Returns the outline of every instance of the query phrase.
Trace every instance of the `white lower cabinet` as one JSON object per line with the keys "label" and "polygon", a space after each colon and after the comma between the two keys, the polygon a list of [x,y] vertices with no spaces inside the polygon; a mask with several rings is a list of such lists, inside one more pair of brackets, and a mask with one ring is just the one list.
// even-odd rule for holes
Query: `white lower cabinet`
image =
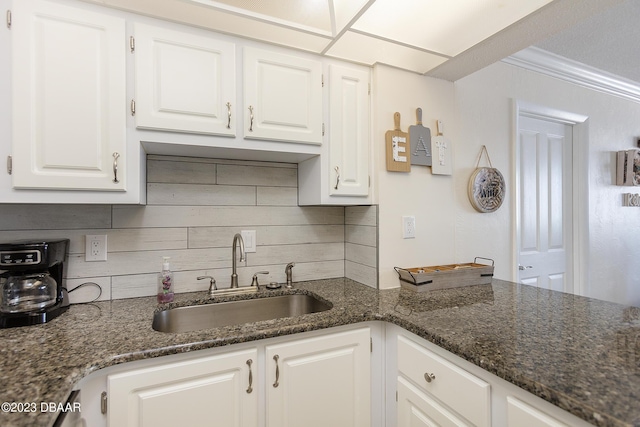
{"label": "white lower cabinet", "polygon": [[81,393],[82,416],[91,427],[187,426],[272,427],[433,427],[438,426],[547,427],[589,427],[587,422],[451,353],[397,326],[378,322],[363,323],[168,356],[136,361],[99,370],[82,380],[76,387]]}
{"label": "white lower cabinet", "polygon": [[103,369],[83,379],[76,387],[81,393],[82,415],[88,425],[94,427],[173,427],[177,426],[272,427],[359,427],[382,426],[379,422],[371,422],[371,402],[372,390],[371,349],[372,325],[361,325],[316,331],[217,348],[132,362]]}
{"label": "white lower cabinet", "polygon": [[148,427],[177,426],[209,426],[214,416],[216,425],[234,427],[250,427],[257,426],[258,416],[258,393],[253,384],[255,366],[259,352],[255,348],[237,352],[233,352],[147,368],[137,369],[107,376],[108,416],[108,426]]}
{"label": "white lower cabinet", "polygon": [[[476,426],[509,427],[588,427],[589,423],[449,352],[397,326],[387,324],[386,331],[387,386],[386,425],[395,427]],[[395,395],[396,400],[388,398]]]}
{"label": "white lower cabinet", "polygon": [[267,366],[271,365],[267,372],[268,377],[266,394],[267,406],[267,427],[295,426],[314,427],[339,426],[370,427],[370,332],[368,328],[361,329],[267,346],[266,351]]}

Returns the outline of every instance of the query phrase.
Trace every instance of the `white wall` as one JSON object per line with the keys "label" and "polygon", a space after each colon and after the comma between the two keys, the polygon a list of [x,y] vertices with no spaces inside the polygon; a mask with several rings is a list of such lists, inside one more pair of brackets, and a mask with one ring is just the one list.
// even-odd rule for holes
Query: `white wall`
{"label": "white wall", "polygon": [[[514,190],[512,104],[515,99],[588,116],[588,159],[584,176],[588,189],[588,249],[587,281],[581,284],[586,296],[640,306],[640,276],[636,271],[637,257],[640,253],[640,208],[622,207],[622,192],[640,192],[633,188],[615,186],[615,151],[634,148],[636,138],[640,136],[640,104],[588,89],[503,63],[497,63],[455,82],[456,130],[455,206],[455,259],[461,262],[479,254],[496,260],[496,278],[515,280],[513,264],[514,242],[512,230]],[[479,214],[470,206],[466,195],[468,179],[474,168],[482,144],[487,146],[493,165],[502,171],[506,181],[508,194],[502,207],[495,213]]]}
{"label": "white wall", "polygon": [[[374,69],[373,102],[373,128],[375,192],[374,197],[379,206],[379,288],[398,287],[399,283],[393,266],[411,267],[454,262],[454,226],[455,214],[454,176],[431,175],[431,168],[423,166],[413,166],[410,173],[390,172],[386,171],[385,132],[394,128],[393,116],[396,111],[401,113],[401,130],[407,132],[410,125],[416,124],[416,108],[423,108],[423,125],[430,128],[435,136],[435,122],[438,118],[444,122],[446,135],[452,136],[454,128],[454,88],[451,82],[429,78],[378,64]],[[414,215],[416,219],[416,239],[402,239],[401,219],[403,215]]]}

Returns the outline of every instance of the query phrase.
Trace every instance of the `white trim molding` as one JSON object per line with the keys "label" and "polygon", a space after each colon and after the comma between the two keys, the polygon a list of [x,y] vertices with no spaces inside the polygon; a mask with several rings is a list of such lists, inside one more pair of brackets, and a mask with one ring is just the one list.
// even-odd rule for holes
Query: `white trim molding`
{"label": "white trim molding", "polygon": [[585,87],[638,102],[640,102],[640,85],[636,82],[569,59],[535,47],[529,47],[502,60],[506,63],[554,77]]}

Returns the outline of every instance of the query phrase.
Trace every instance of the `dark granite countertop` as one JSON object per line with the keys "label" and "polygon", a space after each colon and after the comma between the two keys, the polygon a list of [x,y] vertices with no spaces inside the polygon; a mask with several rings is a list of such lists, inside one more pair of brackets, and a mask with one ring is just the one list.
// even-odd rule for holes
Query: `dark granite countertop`
{"label": "dark granite countertop", "polygon": [[[72,387],[83,377],[98,369],[130,361],[372,320],[381,320],[396,324],[597,426],[640,426],[640,309],[497,280],[491,284],[423,293],[394,289],[377,291],[346,278],[296,283],[294,292],[313,293],[334,304],[331,310],[299,317],[184,333],[162,333],[151,330],[151,318],[158,306],[153,297],[128,299],[72,306],[68,312],[44,325],[0,330],[0,402],[64,402]],[[38,412],[33,413],[0,413],[0,423],[3,427],[22,426],[49,426],[56,417],[56,413]],[[203,303],[203,292],[177,295],[173,305]],[[272,295],[289,291],[263,291]]]}

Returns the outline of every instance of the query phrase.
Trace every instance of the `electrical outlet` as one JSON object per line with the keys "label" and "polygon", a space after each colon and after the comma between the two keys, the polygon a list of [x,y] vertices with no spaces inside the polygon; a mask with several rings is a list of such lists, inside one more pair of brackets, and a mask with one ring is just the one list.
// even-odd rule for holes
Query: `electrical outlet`
{"label": "electrical outlet", "polygon": [[404,239],[415,238],[416,236],[416,227],[415,216],[402,216],[403,236]]}
{"label": "electrical outlet", "polygon": [[85,261],[107,261],[107,235],[86,235],[85,238],[86,245],[85,252]]}
{"label": "electrical outlet", "polygon": [[253,253],[257,251],[256,234],[256,230],[241,230],[241,235],[243,239],[244,243],[245,251],[247,253]]}

